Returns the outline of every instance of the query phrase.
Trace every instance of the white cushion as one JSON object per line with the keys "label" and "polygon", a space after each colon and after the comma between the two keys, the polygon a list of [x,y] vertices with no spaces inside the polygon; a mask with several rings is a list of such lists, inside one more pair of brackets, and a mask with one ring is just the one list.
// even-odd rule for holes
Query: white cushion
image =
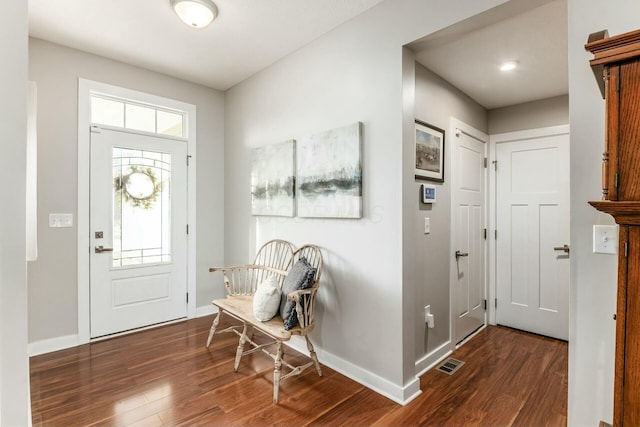
{"label": "white cushion", "polygon": [[255,318],[260,321],[267,321],[273,318],[278,313],[280,305],[281,291],[278,285],[278,281],[276,275],[271,275],[266,280],[259,284],[253,298],[253,308]]}

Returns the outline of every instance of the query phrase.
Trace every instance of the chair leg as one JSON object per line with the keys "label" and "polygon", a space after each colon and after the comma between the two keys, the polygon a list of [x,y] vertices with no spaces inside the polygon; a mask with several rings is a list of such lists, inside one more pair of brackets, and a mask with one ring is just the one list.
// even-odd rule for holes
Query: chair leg
{"label": "chair leg", "polygon": [[236,355],[234,366],[234,371],[237,372],[243,352],[244,346],[246,342],[247,338],[247,325],[245,324],[243,328],[243,331],[238,344]]}
{"label": "chair leg", "polygon": [[251,339],[255,338],[254,337],[254,327],[250,325],[249,324],[247,332],[247,336]]}
{"label": "chair leg", "polygon": [[306,334],[305,337],[307,345],[308,350],[313,361],[315,365],[316,370],[319,376],[322,376],[322,372],[320,366],[316,353],[312,344],[308,336]]}
{"label": "chair leg", "polygon": [[282,344],[279,340],[277,343],[275,362],[274,375],[274,385],[273,402],[278,404],[279,396],[279,386],[281,373],[282,359]]}
{"label": "chair leg", "polygon": [[208,337],[206,345],[206,347],[209,347],[214,335],[220,319],[222,313],[222,309],[219,309],[218,313],[213,322]]}

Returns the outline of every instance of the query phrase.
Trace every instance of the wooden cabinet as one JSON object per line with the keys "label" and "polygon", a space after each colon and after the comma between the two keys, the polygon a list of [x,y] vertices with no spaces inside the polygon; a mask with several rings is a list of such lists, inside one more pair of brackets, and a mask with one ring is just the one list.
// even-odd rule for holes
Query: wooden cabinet
{"label": "wooden cabinet", "polygon": [[595,55],[590,62],[603,96],[606,100],[606,119],[607,129],[605,139],[603,158],[603,200],[619,201],[640,201],[640,171],[637,170],[640,163],[640,30],[613,37],[606,37],[606,31],[591,36],[590,40],[599,36],[604,38],[591,41],[584,47]]}
{"label": "wooden cabinet", "polygon": [[593,34],[585,48],[594,54],[594,59],[590,62],[606,103],[606,131],[603,158],[603,201],[588,202],[598,210],[612,215],[620,226],[616,331],[615,381],[614,388],[614,426],[640,426],[640,30],[609,38],[605,32]]}
{"label": "wooden cabinet", "polygon": [[628,246],[626,262],[621,262],[619,269],[623,279],[618,294],[618,306],[617,311],[621,313],[620,330],[617,334],[617,340],[621,347],[620,352],[616,354],[616,364],[621,363],[625,367],[616,378],[617,386],[621,390],[617,398],[621,413],[619,417],[621,421],[619,425],[636,426],[640,425],[640,226],[620,226],[621,241]]}

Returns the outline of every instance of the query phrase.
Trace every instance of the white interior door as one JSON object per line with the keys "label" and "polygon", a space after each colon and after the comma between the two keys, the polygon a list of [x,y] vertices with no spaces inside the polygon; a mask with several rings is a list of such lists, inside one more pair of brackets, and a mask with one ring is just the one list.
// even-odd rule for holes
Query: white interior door
{"label": "white interior door", "polygon": [[187,214],[187,197],[186,142],[105,129],[93,128],[91,134],[90,229],[90,334],[93,338],[186,317],[187,309],[187,238],[186,234]]}
{"label": "white interior door", "polygon": [[497,165],[497,226],[496,291],[497,295],[496,322],[500,324],[564,340],[568,340],[569,271],[569,249],[563,247],[569,243],[569,134],[536,137],[535,138],[497,144],[496,153]]}
{"label": "white interior door", "polygon": [[486,144],[461,131],[454,139],[452,170],[452,186],[454,206],[454,230],[452,254],[454,289],[452,306],[455,314],[454,325],[454,339],[457,344],[485,324],[485,308],[484,303],[486,292],[485,269],[485,241],[484,237],[485,219],[485,203],[486,171],[484,161],[486,153]]}

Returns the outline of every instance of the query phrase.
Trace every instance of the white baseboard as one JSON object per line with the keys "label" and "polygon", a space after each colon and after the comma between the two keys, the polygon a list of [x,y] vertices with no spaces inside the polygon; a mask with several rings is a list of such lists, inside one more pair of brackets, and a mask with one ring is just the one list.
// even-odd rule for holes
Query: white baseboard
{"label": "white baseboard", "polygon": [[79,345],[79,338],[77,334],[71,335],[64,336],[43,340],[32,342],[28,344],[28,352],[29,356],[35,356],[47,353],[74,347]]}
{"label": "white baseboard", "polygon": [[215,314],[218,312],[217,308],[212,304],[207,304],[209,305],[198,307],[197,306],[196,313],[196,317],[198,318],[210,315]]}
{"label": "white baseboard", "polygon": [[[401,405],[406,405],[421,394],[419,378],[415,378],[403,386],[400,386],[390,381],[351,363],[320,348],[315,349],[321,364],[325,365],[338,372],[372,390],[388,398]],[[302,337],[293,337],[287,344],[287,345],[304,354],[308,354],[305,341]]]}
{"label": "white baseboard", "polygon": [[418,377],[422,375],[426,372],[434,367],[452,353],[451,342],[447,341],[439,347],[424,356],[415,363],[415,368],[416,376]]}
{"label": "white baseboard", "polygon": [[[33,342],[28,344],[28,352],[29,356],[35,356],[47,353],[74,347],[80,345],[78,334],[74,335],[69,335]],[[202,317],[218,313],[216,307],[211,304],[206,306],[198,307],[196,311],[196,317]],[[105,338],[112,338],[116,335],[113,335]],[[152,327],[157,327],[157,325],[153,325]]]}

